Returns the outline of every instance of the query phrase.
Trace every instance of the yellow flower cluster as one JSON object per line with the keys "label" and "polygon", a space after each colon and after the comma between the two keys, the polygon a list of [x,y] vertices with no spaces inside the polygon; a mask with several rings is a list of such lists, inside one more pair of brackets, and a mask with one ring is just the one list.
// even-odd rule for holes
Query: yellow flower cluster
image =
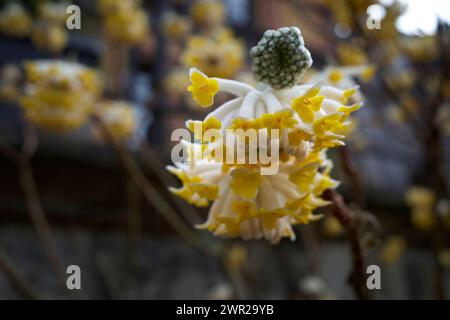
{"label": "yellow flower cluster", "polygon": [[65,23],[67,16],[66,11],[68,4],[66,3],[61,3],[45,2],[39,7],[38,14],[38,19],[33,28],[32,35],[33,43],[42,50],[48,51],[53,53],[57,53],[61,51],[66,47],[68,39]]}
{"label": "yellow flower cluster", "polygon": [[407,246],[406,240],[400,236],[392,236],[387,239],[382,248],[380,252],[380,260],[383,264],[390,265],[396,263],[400,258],[405,251]]}
{"label": "yellow flower cluster", "polygon": [[[240,237],[247,239],[265,239],[275,244],[285,237],[296,239],[292,226],[316,221],[321,216],[312,214],[315,209],[329,203],[320,197],[326,189],[337,187],[338,183],[330,177],[332,163],[326,156],[327,149],[345,144],[343,140],[351,124],[347,117],[359,108],[361,104],[347,105],[349,99],[356,89],[341,90],[330,86],[319,87],[309,84],[295,85],[289,88],[275,89],[269,85],[260,83],[256,88],[241,82],[219,78],[210,78],[197,69],[191,69],[190,76],[192,83],[188,89],[201,106],[208,107],[213,104],[215,95],[220,91],[228,93],[236,97],[217,108],[202,121],[187,121],[187,128],[194,133],[195,142],[183,141],[188,151],[188,162],[177,162],[167,169],[180,179],[183,185],[179,189],[169,188],[172,192],[194,205],[205,206],[212,202],[207,221],[198,227],[210,231],[219,236]],[[238,133],[239,129],[247,133],[250,128],[255,130],[260,140],[255,144],[244,144],[241,155],[233,153],[237,144],[228,144],[228,131],[232,130],[232,137],[238,140],[242,138]],[[269,163],[258,156],[255,163],[248,157],[254,151],[267,151],[272,156]],[[273,165],[278,168],[267,175],[262,171]],[[208,134],[208,130],[217,132],[213,140]],[[223,150],[222,157],[217,157],[214,152]],[[243,141],[248,141],[248,136],[244,135]],[[270,146],[258,142],[270,142]]]}
{"label": "yellow flower cluster", "polygon": [[355,44],[341,42],[337,47],[337,55],[342,65],[364,65],[368,63],[369,59],[366,53],[362,48]]}
{"label": "yellow flower cluster", "polygon": [[16,3],[9,3],[0,13],[0,30],[3,34],[14,37],[19,37],[19,38],[28,36],[32,28],[32,17],[20,4]]}
{"label": "yellow flower cluster", "polygon": [[336,22],[343,25],[348,28],[353,28],[355,21],[362,17],[367,18],[367,8],[371,5],[378,2],[375,0],[323,0],[327,7],[332,11],[334,18]]}
{"label": "yellow flower cluster", "polygon": [[78,128],[86,122],[93,109],[95,103],[101,92],[101,82],[95,71],[78,64],[60,61],[50,61],[43,60],[39,61],[29,62],[25,64],[26,80],[27,81],[24,94],[21,100],[21,104],[24,109],[25,116],[29,121],[38,126],[53,131],[62,132]]}
{"label": "yellow flower cluster", "polygon": [[[136,120],[135,113],[132,106],[128,103],[123,101],[100,101],[96,106],[96,113],[101,119],[103,123],[107,127],[108,131],[115,139],[122,140],[129,138],[134,132],[136,127]],[[100,140],[104,140],[104,137],[98,131],[94,130],[94,136]]]}
{"label": "yellow flower cluster", "polygon": [[191,31],[192,27],[192,22],[189,17],[177,14],[173,12],[165,13],[162,20],[162,28],[164,33],[168,38],[179,39],[183,38]]}
{"label": "yellow flower cluster", "polygon": [[420,37],[411,37],[407,39],[400,39],[399,42],[401,48],[409,57],[415,61],[421,62],[425,61],[429,61],[433,59],[437,56],[438,52],[438,45],[435,37],[431,36],[422,36]]}
{"label": "yellow flower cluster", "polygon": [[32,39],[36,46],[42,50],[50,52],[57,53],[61,51],[66,47],[67,43],[67,34],[63,28],[59,26],[53,24],[49,24],[43,21],[37,23],[34,28],[32,35]]}
{"label": "yellow flower cluster", "polygon": [[413,225],[417,228],[421,230],[428,231],[432,230],[435,225],[436,221],[436,217],[434,213],[434,208],[437,200],[435,195],[433,191],[427,188],[419,186],[414,186],[407,190],[405,197],[406,204],[411,208],[411,221]]}
{"label": "yellow flower cluster", "polygon": [[189,39],[187,48],[183,54],[182,61],[189,67],[193,67],[198,68],[210,76],[226,78],[230,78],[234,77],[241,67],[244,61],[244,47],[242,42],[233,36],[233,34],[228,30],[221,30],[213,33],[210,37],[206,36],[194,36]]}
{"label": "yellow flower cluster", "polygon": [[65,25],[66,21],[67,15],[66,11],[70,4],[69,2],[64,2],[57,3],[48,1],[43,4],[38,8],[39,18],[49,22],[50,23],[61,25]]}
{"label": "yellow flower cluster", "polygon": [[121,0],[99,0],[99,7],[102,17],[103,27],[106,34],[111,40],[127,44],[135,44],[141,42],[147,35],[149,31],[149,22],[148,17],[144,9],[139,6],[140,1],[134,0],[129,0],[125,1]]}
{"label": "yellow flower cluster", "polygon": [[191,14],[196,24],[202,27],[209,29],[213,29],[219,26],[223,25],[225,18],[225,10],[224,6],[222,2],[218,0],[198,0],[191,6]]}
{"label": "yellow flower cluster", "polygon": [[166,91],[171,94],[177,95],[177,96],[186,94],[186,87],[189,86],[189,77],[187,69],[184,67],[178,67],[170,70],[164,78],[163,82],[163,86]]}

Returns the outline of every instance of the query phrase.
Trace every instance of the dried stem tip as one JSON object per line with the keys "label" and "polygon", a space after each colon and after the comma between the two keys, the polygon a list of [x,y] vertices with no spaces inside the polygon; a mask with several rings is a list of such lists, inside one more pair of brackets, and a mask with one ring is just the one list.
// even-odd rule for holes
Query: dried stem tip
{"label": "dried stem tip", "polygon": [[275,89],[280,89],[292,87],[297,84],[299,80],[304,73],[313,63],[310,53],[305,46],[299,28],[295,27],[286,27],[275,30],[267,30],[258,44],[249,51],[253,61],[253,74],[256,80],[269,85]]}

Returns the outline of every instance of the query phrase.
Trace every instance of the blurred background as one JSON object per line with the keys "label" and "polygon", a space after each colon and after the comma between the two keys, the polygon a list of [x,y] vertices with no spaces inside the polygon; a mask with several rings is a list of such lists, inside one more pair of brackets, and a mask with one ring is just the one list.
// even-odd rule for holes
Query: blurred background
{"label": "blurred background", "polygon": [[[315,63],[304,79],[317,79],[345,89],[359,84],[364,107],[354,114],[355,125],[346,146],[333,151],[330,156],[335,162],[333,176],[342,182],[338,189],[358,218],[358,238],[366,265],[375,264],[381,267],[381,289],[367,292],[372,299],[445,299],[450,297],[450,200],[448,190],[450,179],[450,1],[446,0],[198,0],[90,1],[0,0],[0,299],[358,299],[351,287],[354,262],[347,229],[325,207],[321,221],[296,228],[297,241],[284,240],[275,247],[263,241],[222,240],[193,227],[204,220],[208,210],[195,208],[169,194],[167,187],[180,184],[164,167],[171,163],[171,133],[188,119],[202,119],[207,113],[193,103],[187,88],[189,67],[197,67],[208,75],[254,83],[248,52],[267,29],[298,25]],[[67,265],[81,266],[82,290],[68,291],[65,287]],[[218,96],[218,105],[228,97]]]}

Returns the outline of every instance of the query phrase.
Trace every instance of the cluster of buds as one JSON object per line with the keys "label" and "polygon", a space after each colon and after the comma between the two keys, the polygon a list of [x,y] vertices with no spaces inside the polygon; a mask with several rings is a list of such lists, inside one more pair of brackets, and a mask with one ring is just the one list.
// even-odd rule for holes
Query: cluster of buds
{"label": "cluster of buds", "polygon": [[[241,237],[248,240],[264,238],[272,243],[278,243],[284,236],[294,240],[293,225],[305,224],[320,218],[312,212],[317,208],[329,204],[321,196],[325,190],[337,186],[338,182],[330,177],[332,163],[326,156],[327,149],[344,145],[343,141],[351,126],[348,115],[360,108],[361,104],[349,104],[352,95],[357,92],[357,88],[340,89],[330,86],[319,86],[315,84],[298,84],[299,78],[313,63],[306,49],[299,28],[292,27],[266,32],[258,47],[251,50],[254,60],[254,77],[261,81],[256,87],[240,82],[226,79],[209,77],[197,69],[190,69],[191,84],[188,88],[199,105],[206,108],[213,105],[215,96],[220,90],[236,97],[210,112],[203,121],[187,121],[186,126],[194,135],[194,141],[190,141],[188,136],[180,142],[186,157],[174,161],[175,165],[167,168],[184,183],[180,189],[171,188],[172,192],[196,206],[206,206],[212,203],[207,221],[197,227],[209,230],[218,236]],[[287,56],[294,65],[283,64],[279,53]]]}
{"label": "cluster of buds", "polygon": [[144,9],[139,6],[140,1],[134,0],[123,1],[121,0],[101,0],[99,3],[99,7],[102,17],[104,31],[109,39],[122,43],[129,44],[135,44],[143,41],[149,31],[149,24],[148,17]]}
{"label": "cluster of buds", "polygon": [[256,80],[269,85],[275,89],[279,89],[289,87],[296,85],[305,71],[312,65],[312,59],[310,54],[304,45],[303,39],[298,28],[282,28],[276,31],[272,30],[266,31],[256,47],[254,47],[249,51],[253,61],[253,66],[252,70]]}
{"label": "cluster of buds", "polygon": [[21,101],[26,119],[39,127],[53,131],[62,132],[72,130],[80,127],[87,121],[89,116],[92,112],[94,105],[101,92],[102,84],[96,72],[79,64],[60,61],[50,61],[43,60],[30,62],[25,65],[26,81],[25,91]]}
{"label": "cluster of buds", "polygon": [[66,47],[68,39],[67,32],[65,28],[65,24],[67,16],[66,10],[70,3],[60,3],[46,2],[38,8],[38,18],[32,32],[32,39],[36,46],[42,50],[54,53],[61,52]]}

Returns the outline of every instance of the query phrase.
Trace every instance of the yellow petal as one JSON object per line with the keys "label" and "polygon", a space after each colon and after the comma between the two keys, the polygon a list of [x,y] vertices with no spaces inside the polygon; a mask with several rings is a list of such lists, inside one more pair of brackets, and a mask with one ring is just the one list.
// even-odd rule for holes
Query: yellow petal
{"label": "yellow petal", "polygon": [[237,168],[231,173],[232,177],[231,181],[230,186],[234,192],[243,198],[250,200],[255,198],[259,188],[261,182],[261,178],[259,174],[244,168]]}

